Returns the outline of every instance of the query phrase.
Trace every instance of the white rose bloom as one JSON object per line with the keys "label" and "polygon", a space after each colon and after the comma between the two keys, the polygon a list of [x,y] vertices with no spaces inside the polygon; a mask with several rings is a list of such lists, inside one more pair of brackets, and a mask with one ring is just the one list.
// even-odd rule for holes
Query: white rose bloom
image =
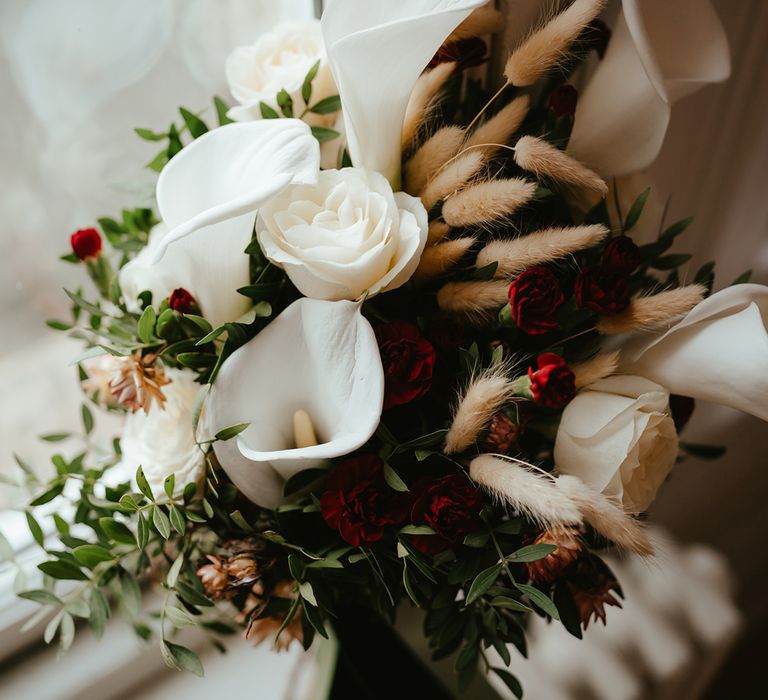
{"label": "white rose bloom", "polygon": [[289,187],[260,207],[256,228],[259,242],[266,257],[283,269],[302,294],[311,298],[329,300],[355,300],[365,292],[372,295],[399,287],[413,275],[425,245],[427,233],[427,213],[419,199],[401,192],[395,193],[383,175],[360,168],[321,171],[316,185],[300,185]]}
{"label": "white rose bloom", "polygon": [[638,513],[647,509],[675,462],[678,450],[678,440],[674,424],[669,412],[669,393],[662,387],[642,377],[618,375],[596,382],[577,395],[564,410],[557,435],[554,454],[556,466],[560,473],[574,475],[594,489],[618,500],[627,512]]}
{"label": "white rose bloom", "polygon": [[[325,98],[337,94],[330,67],[326,57],[319,19],[308,22],[293,22],[280,24],[275,29],[260,36],[253,45],[237,47],[229,56],[226,63],[226,75],[231,94],[241,104],[229,110],[229,117],[238,121],[261,119],[260,101],[281,113],[275,97],[282,88],[286,90],[293,100],[294,114],[299,117],[307,106],[303,99],[301,89],[305,78],[312,66],[319,60],[321,65],[312,83],[312,96],[310,101],[313,105]],[[312,124],[331,126],[335,115],[308,115]]]}
{"label": "white rose bloom", "polygon": [[165,373],[171,383],[161,388],[166,399],[163,408],[154,402],[148,413],[138,411],[127,415],[120,443],[122,454],[121,465],[132,476],[140,465],[156,498],[162,498],[164,493],[163,483],[168,476],[175,473],[175,491],[180,494],[187,484],[199,481],[204,473],[204,461],[203,454],[196,444],[193,429],[193,409],[196,398],[201,387],[194,381],[195,375],[191,371],[166,368]]}

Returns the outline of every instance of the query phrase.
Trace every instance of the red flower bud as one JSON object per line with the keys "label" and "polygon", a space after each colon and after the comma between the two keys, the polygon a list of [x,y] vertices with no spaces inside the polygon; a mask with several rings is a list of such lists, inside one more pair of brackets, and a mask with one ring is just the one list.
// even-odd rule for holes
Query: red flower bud
{"label": "red flower bud", "polygon": [[574,289],[577,302],[580,307],[590,310],[602,315],[614,315],[624,311],[630,304],[630,294],[626,274],[603,265],[585,268],[577,277]]}
{"label": "red flower bud", "polygon": [[102,241],[101,236],[95,228],[88,228],[78,230],[70,236],[70,240],[71,246],[74,253],[81,261],[96,257],[101,253],[102,247]]}
{"label": "red flower bud", "polygon": [[563,84],[554,90],[550,96],[549,101],[549,108],[553,113],[556,118],[567,116],[574,117],[578,97],[578,93],[575,87],[569,84]]}
{"label": "red flower bud", "polygon": [[415,324],[402,321],[392,321],[376,326],[375,331],[379,346],[385,377],[385,388],[384,409],[408,403],[426,394],[431,386],[436,355],[432,344],[422,337],[418,328]]}
{"label": "red flower bud", "polygon": [[619,272],[623,272],[629,274],[635,271],[642,261],[642,257],[639,248],[629,236],[621,235],[610,240],[604,249],[602,255],[602,263],[607,266],[612,268]]}
{"label": "red flower bud", "polygon": [[575,395],[575,377],[563,358],[553,353],[546,353],[538,356],[537,361],[538,370],[531,367],[527,370],[531,385],[531,391],[536,402],[541,405],[553,409],[560,409],[569,403]]}
{"label": "red flower bud", "polygon": [[188,313],[198,307],[193,296],[184,288],[176,288],[170,295],[168,299],[169,305],[172,310],[182,313]]}
{"label": "red flower bud", "polygon": [[558,325],[554,314],[564,301],[563,293],[554,274],[547,268],[540,266],[535,266],[526,270],[513,281],[509,289],[510,310],[512,318],[520,330],[531,335],[540,335],[554,330]]}

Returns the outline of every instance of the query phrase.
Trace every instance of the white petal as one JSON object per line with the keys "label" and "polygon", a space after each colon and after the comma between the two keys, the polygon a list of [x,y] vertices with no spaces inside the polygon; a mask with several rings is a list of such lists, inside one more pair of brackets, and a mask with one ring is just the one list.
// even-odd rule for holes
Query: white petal
{"label": "white petal", "polygon": [[153,259],[160,259],[169,244],[200,229],[233,217],[255,212],[262,203],[291,184],[315,183],[319,169],[319,145],[306,123],[294,119],[275,119],[230,124],[210,131],[189,144],[166,165],[159,177],[157,187],[158,207],[162,218],[171,229]]}
{"label": "white petal", "polygon": [[768,421],[768,291],[768,287],[751,284],[740,284],[723,290],[702,301],[680,322],[665,333],[650,338],[644,337],[630,342],[623,348],[621,370],[644,376],[662,385],[671,392],[730,406]]}
{"label": "white petal", "polygon": [[322,25],[328,56],[342,102],[350,155],[354,165],[381,172],[397,187],[400,175],[401,131],[407,104],[415,82],[446,37],[477,7],[485,4],[486,0],[332,0],[326,7],[322,17]]}
{"label": "white petal", "polygon": [[215,327],[239,319],[248,309],[252,302],[235,290],[249,284],[249,259],[244,251],[251,238],[254,215],[247,214],[206,227],[204,234],[184,238],[170,244],[165,255],[158,262],[152,263],[168,231],[167,225],[161,223],[153,230],[148,246],[120,270],[120,285],[130,309],[138,310],[137,297],[144,289],[152,292],[155,307],[176,288],[184,288],[193,295],[206,319]]}
{"label": "white petal", "polygon": [[[359,305],[347,301],[331,302],[302,298],[289,307],[258,335],[224,362],[206,403],[205,430],[211,434],[232,425],[250,421],[250,427],[233,440],[213,444],[217,457],[232,480],[249,499],[266,507],[273,507],[282,501],[282,481],[299,471],[323,463],[326,459],[347,454],[362,446],[376,430],[382,409],[384,379],[378,347],[372,328],[360,312]],[[299,409],[308,411],[321,444],[302,448],[293,447],[293,415]]]}
{"label": "white petal", "polygon": [[664,139],[673,102],[709,83],[725,80],[730,72],[730,61],[726,35],[717,15],[708,0],[624,0],[622,13],[613,32],[607,51],[578,100],[573,131],[568,148],[569,153],[604,176],[626,174],[643,169],[656,158]]}

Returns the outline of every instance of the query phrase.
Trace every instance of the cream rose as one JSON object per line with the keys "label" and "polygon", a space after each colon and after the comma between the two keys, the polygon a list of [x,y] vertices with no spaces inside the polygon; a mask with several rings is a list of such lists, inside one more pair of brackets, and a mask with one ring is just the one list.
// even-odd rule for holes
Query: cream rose
{"label": "cream rose", "polygon": [[564,410],[556,439],[554,455],[557,468],[561,473],[576,476],[592,488],[620,501],[628,513],[640,513],[648,508],[660,486],[674,465],[678,449],[678,438],[669,411],[669,393],[662,387],[642,377],[618,375],[596,382],[580,393]]}
{"label": "cream rose", "polygon": [[302,185],[289,187],[261,207],[256,226],[258,240],[266,257],[285,271],[301,293],[310,298],[329,300],[355,300],[366,292],[371,295],[397,288],[410,278],[417,267],[427,236],[427,213],[419,199],[401,192],[395,193],[383,175],[360,168],[321,171],[316,185]]}
{"label": "cream rose", "polygon": [[[325,52],[319,20],[309,22],[279,24],[274,30],[261,35],[253,45],[239,47],[233,50],[226,61],[226,75],[231,94],[241,104],[232,108],[229,113],[230,118],[239,121],[255,119],[261,119],[260,101],[281,113],[275,97],[284,88],[293,100],[295,116],[299,116],[307,106],[302,97],[302,84],[311,67],[319,60],[320,64],[317,74],[312,83],[312,104],[337,93]],[[333,115],[311,115],[314,124],[331,125],[335,119]]]}
{"label": "cream rose", "polygon": [[197,445],[193,431],[193,409],[200,385],[194,381],[195,375],[191,371],[168,368],[164,371],[171,382],[162,389],[166,400],[163,408],[154,402],[148,413],[138,411],[127,415],[120,443],[122,454],[121,464],[131,475],[141,465],[153,493],[159,498],[163,498],[165,478],[175,473],[175,490],[179,494],[187,484],[199,481],[204,474],[204,462],[203,453]]}

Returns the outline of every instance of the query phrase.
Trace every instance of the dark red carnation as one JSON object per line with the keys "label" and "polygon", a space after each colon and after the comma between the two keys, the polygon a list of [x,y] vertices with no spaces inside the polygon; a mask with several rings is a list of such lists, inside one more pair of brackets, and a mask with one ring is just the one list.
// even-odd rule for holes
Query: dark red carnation
{"label": "dark red carnation", "polygon": [[384,537],[385,526],[403,524],[408,514],[408,498],[388,486],[384,480],[382,460],[376,454],[360,454],[343,461],[332,471],[326,483],[326,489],[320,500],[320,511],[328,525],[338,530],[343,540],[354,546],[377,541]]}
{"label": "dark red carnation", "polygon": [[411,402],[427,393],[431,385],[436,355],[432,344],[420,335],[419,328],[414,324],[402,321],[393,321],[378,325],[375,329],[385,374],[385,388],[384,409]]}
{"label": "dark red carnation", "polygon": [[186,313],[193,312],[198,307],[194,298],[185,288],[176,288],[170,295],[168,299],[170,308],[177,312]]}
{"label": "dark red carnation", "polygon": [[567,116],[573,117],[575,113],[578,96],[578,92],[574,86],[569,84],[562,84],[552,92],[549,99],[549,108],[556,118]]}
{"label": "dark red carnation", "polygon": [[96,257],[102,252],[102,241],[101,236],[95,228],[87,228],[78,230],[71,235],[70,240],[71,246],[74,253],[81,261]]}
{"label": "dark red carnation", "polygon": [[630,237],[623,235],[611,239],[604,249],[602,256],[602,263],[607,266],[612,268],[619,272],[623,272],[629,274],[635,271],[642,261],[642,257],[639,248]]}
{"label": "dark red carnation", "polygon": [[551,271],[545,267],[535,266],[526,270],[513,281],[509,289],[509,296],[511,316],[518,328],[527,334],[534,335],[544,334],[553,330],[557,327],[556,312],[564,301],[564,296],[557,279]]}
{"label": "dark red carnation", "polygon": [[531,384],[531,391],[536,402],[541,405],[553,409],[560,409],[569,403],[575,394],[575,377],[563,358],[553,353],[547,353],[537,356],[537,370],[529,366],[528,373]]}
{"label": "dark red carnation", "polygon": [[577,302],[580,307],[590,310],[602,315],[614,315],[624,311],[630,304],[630,295],[626,272],[622,273],[604,265],[599,265],[586,268],[577,276],[574,289]]}
{"label": "dark red carnation", "polygon": [[424,479],[416,483],[412,489],[413,501],[411,509],[411,520],[414,525],[428,525],[438,534],[413,536],[412,541],[414,546],[421,551],[430,554],[434,554],[462,542],[465,536],[478,529],[481,523],[479,515],[483,504],[480,493],[464,474],[453,474],[437,479]]}
{"label": "dark red carnation", "polygon": [[487,47],[485,42],[481,38],[473,37],[447,43],[440,47],[429,63],[427,67],[432,68],[443,63],[457,63],[457,70],[477,66],[483,64],[487,59]]}

